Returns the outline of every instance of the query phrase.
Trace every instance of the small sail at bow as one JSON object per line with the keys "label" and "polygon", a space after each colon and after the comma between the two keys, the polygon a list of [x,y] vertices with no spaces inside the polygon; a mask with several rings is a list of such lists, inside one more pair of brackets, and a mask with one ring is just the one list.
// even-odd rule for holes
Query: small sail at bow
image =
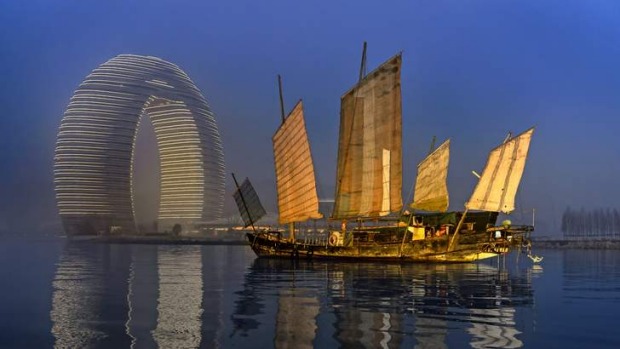
{"label": "small sail at bow", "polygon": [[401,188],[402,184],[402,155],[401,84],[400,80],[401,56],[399,53],[369,74],[341,98],[341,114],[335,203],[331,218],[344,219],[362,217],[378,217],[400,210],[402,206]]}
{"label": "small sail at bow", "polygon": [[447,178],[450,150],[450,140],[446,140],[445,142],[418,164],[418,169],[415,186],[414,199],[410,206],[417,210],[445,212],[448,208],[449,202],[449,197],[447,185]]}
{"label": "small sail at bow", "polygon": [[273,137],[273,145],[275,164],[279,214],[279,223],[284,224],[294,222],[301,222],[311,219],[318,219],[323,217],[319,210],[314,169],[305,125],[302,102],[300,100],[277,131]]}
{"label": "small sail at bow", "polygon": [[244,227],[248,227],[256,222],[266,214],[266,212],[260,201],[258,196],[248,178],[246,178],[233,195],[241,216],[244,223]]}
{"label": "small sail at bow", "polygon": [[526,162],[530,143],[534,129],[532,128],[517,136],[509,139],[505,142],[490,152],[486,165],[477,185],[469,201],[466,205],[467,209],[490,211],[509,213],[514,210],[514,201]]}

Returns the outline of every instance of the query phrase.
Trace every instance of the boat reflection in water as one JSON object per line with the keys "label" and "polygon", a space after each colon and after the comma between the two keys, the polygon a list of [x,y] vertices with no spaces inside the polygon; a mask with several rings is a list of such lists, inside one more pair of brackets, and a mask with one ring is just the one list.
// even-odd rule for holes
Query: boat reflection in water
{"label": "boat reflection in water", "polygon": [[302,348],[323,347],[402,347],[425,348],[460,347],[520,347],[526,344],[522,335],[534,301],[531,283],[533,269],[512,270],[481,264],[437,265],[362,263],[336,263],[262,259],[255,259],[250,247],[228,246],[171,246],[68,243],[60,259],[53,285],[51,317],[55,346],[61,348],[110,347],[153,348],[185,347],[190,348],[248,347]]}
{"label": "boat reflection in water", "polygon": [[[239,291],[233,321],[237,324],[233,334],[259,339],[266,332],[275,331],[275,348],[339,346],[388,347],[443,348],[450,346],[463,347],[462,337],[473,348],[494,347],[516,348],[523,346],[515,316],[518,309],[533,306],[533,294],[529,270],[521,277],[485,264],[441,265],[384,264],[368,263],[296,263],[284,260],[256,259],[245,279],[244,290]],[[272,322],[266,316],[272,311],[276,329],[270,329]]]}

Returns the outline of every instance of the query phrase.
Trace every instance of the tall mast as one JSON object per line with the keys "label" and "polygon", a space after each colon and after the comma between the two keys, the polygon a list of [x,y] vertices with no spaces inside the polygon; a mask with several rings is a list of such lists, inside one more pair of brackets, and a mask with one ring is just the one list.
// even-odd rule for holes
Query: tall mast
{"label": "tall mast", "polygon": [[279,98],[281,111],[281,115],[282,123],[284,123],[285,119],[285,114],[283,98],[282,81],[281,77],[278,73],[278,80],[279,94]]}
{"label": "tall mast", "polygon": [[433,136],[430,147],[428,155],[429,155],[434,151],[436,140],[436,136]]}
{"label": "tall mast", "polygon": [[367,43],[365,40],[363,44],[363,49],[361,61],[359,76],[359,81],[360,81],[365,77],[366,73],[366,57]]}
{"label": "tall mast", "polygon": [[[279,97],[281,113],[281,116],[282,124],[284,124],[286,116],[284,106],[283,95],[282,82],[281,75],[278,74],[278,79]],[[289,223],[289,235],[290,239],[294,244],[295,240],[295,226],[294,222],[290,222],[292,223]]]}

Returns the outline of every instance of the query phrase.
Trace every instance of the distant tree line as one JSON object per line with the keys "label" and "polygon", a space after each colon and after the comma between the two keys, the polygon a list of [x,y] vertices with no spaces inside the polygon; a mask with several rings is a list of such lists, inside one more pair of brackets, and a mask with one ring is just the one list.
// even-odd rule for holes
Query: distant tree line
{"label": "distant tree line", "polygon": [[586,210],[582,208],[579,210],[573,210],[568,206],[562,216],[562,223],[561,228],[564,238],[574,240],[599,239],[620,239],[620,214],[617,209],[605,208],[607,209],[600,208],[592,210]]}

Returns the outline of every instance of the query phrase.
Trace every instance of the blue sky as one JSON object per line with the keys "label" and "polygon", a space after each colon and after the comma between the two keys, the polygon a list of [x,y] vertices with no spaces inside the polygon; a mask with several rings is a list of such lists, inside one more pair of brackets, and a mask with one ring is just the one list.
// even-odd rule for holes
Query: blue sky
{"label": "blue sky", "polygon": [[554,234],[553,225],[566,207],[619,207],[620,149],[620,99],[616,97],[620,87],[620,5],[617,1],[525,0],[517,1],[419,0],[397,1],[108,1],[31,1],[9,0],[0,2],[0,124],[4,136],[0,140],[0,231],[47,232],[59,223],[54,199],[52,170],[57,128],[73,91],[92,69],[121,52],[158,56],[179,65],[199,87],[212,107],[222,136],[228,172],[250,177],[269,209],[275,210],[273,163],[271,137],[280,122],[276,74],[283,74],[285,105],[291,109],[297,99],[303,98],[309,135],[318,175],[320,196],[333,197],[340,97],[357,79],[362,42],[367,40],[369,70],[400,50],[404,52],[402,77],[404,142],[404,196],[414,181],[416,163],[424,157],[432,137],[453,139],[449,181],[452,209],[461,209],[476,181],[469,171],[482,169],[488,151],[502,140],[508,131],[518,132],[537,126],[517,203],[524,210],[538,209],[542,235]]}

